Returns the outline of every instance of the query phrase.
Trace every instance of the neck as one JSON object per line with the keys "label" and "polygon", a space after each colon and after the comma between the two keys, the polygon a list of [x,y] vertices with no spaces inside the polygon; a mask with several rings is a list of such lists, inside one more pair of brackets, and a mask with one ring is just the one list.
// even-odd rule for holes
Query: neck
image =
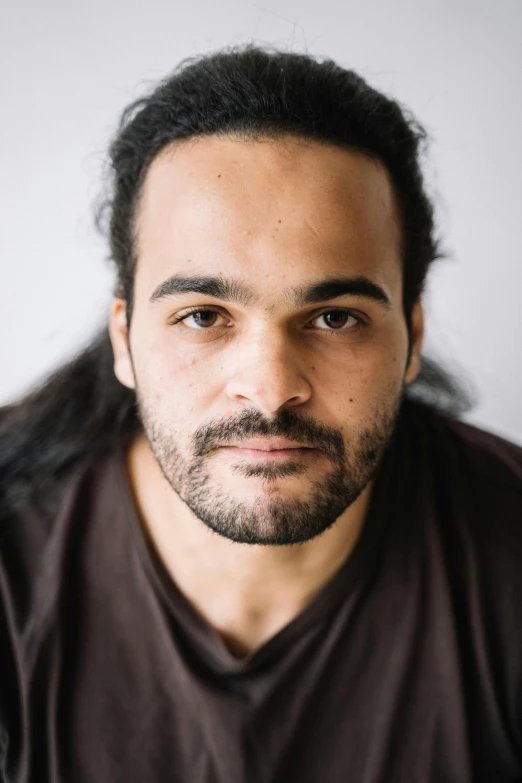
{"label": "neck", "polygon": [[372,480],[357,499],[324,534],[302,544],[290,546],[266,546],[239,544],[222,537],[207,528],[190,510],[165,479],[143,435],[133,442],[127,453],[127,472],[139,518],[148,536],[171,577],[198,613],[220,635],[230,652],[237,657],[244,657],[277,633],[303,610],[340,568],[357,543],[366,517],[373,486]]}

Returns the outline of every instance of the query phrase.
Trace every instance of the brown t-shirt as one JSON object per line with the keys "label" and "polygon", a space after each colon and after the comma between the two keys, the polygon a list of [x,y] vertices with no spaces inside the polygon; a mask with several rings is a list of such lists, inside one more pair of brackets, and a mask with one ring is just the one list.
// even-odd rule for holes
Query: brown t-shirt
{"label": "brown t-shirt", "polygon": [[132,500],[122,452],[112,453],[68,480],[59,514],[48,522],[31,506],[8,518],[0,537],[0,722],[0,779],[14,783],[305,783],[507,783],[522,780],[522,448],[479,429],[408,404],[380,467],[365,526],[354,550],[334,577],[296,618],[246,659],[236,660],[168,576],[144,536]]}

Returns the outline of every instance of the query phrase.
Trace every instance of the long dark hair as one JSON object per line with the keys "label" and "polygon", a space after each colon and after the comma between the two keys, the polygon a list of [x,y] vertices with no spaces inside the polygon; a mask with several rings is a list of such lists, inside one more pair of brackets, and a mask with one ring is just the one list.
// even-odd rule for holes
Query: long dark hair
{"label": "long dark hair", "polygon": [[[419,162],[427,146],[427,132],[405,107],[369,86],[356,72],[342,68],[332,60],[319,61],[310,56],[247,45],[183,60],[175,71],[144,96],[125,109],[110,148],[106,198],[97,215],[97,225],[108,233],[110,256],[116,270],[115,294],[125,299],[128,325],[132,319],[136,256],[134,236],[135,214],[141,187],[151,161],[168,144],[195,136],[226,135],[252,139],[293,135],[324,144],[333,144],[361,151],[384,164],[390,174],[401,220],[404,313],[411,345],[411,317],[414,304],[423,293],[429,265],[443,256],[434,228],[433,206],[425,190]],[[86,347],[17,402],[2,409],[0,420],[0,484],[14,502],[51,491],[70,470],[94,459],[113,447],[128,445],[140,430],[135,393],[119,383],[114,375],[112,349],[106,326]],[[433,359],[422,356],[420,376],[404,390],[406,398],[456,418],[476,404],[459,379]]]}

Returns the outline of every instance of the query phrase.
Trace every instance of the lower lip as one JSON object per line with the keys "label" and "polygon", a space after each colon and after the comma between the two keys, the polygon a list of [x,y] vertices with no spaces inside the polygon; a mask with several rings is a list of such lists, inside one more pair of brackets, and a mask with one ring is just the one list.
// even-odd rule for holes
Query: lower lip
{"label": "lower lip", "polygon": [[239,456],[267,461],[276,460],[295,459],[317,454],[317,449],[309,448],[298,448],[275,450],[268,451],[236,447],[221,447],[223,451]]}

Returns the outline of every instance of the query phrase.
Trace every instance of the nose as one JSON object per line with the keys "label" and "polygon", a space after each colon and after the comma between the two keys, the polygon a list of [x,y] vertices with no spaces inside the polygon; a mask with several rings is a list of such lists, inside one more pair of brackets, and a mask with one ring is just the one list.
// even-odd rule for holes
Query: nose
{"label": "nose", "polygon": [[285,334],[274,333],[274,330],[268,330],[246,341],[238,357],[237,370],[227,384],[227,397],[237,403],[253,405],[268,415],[273,415],[282,407],[297,407],[310,399],[312,391],[310,383],[302,374],[302,360],[297,356],[295,347]]}

